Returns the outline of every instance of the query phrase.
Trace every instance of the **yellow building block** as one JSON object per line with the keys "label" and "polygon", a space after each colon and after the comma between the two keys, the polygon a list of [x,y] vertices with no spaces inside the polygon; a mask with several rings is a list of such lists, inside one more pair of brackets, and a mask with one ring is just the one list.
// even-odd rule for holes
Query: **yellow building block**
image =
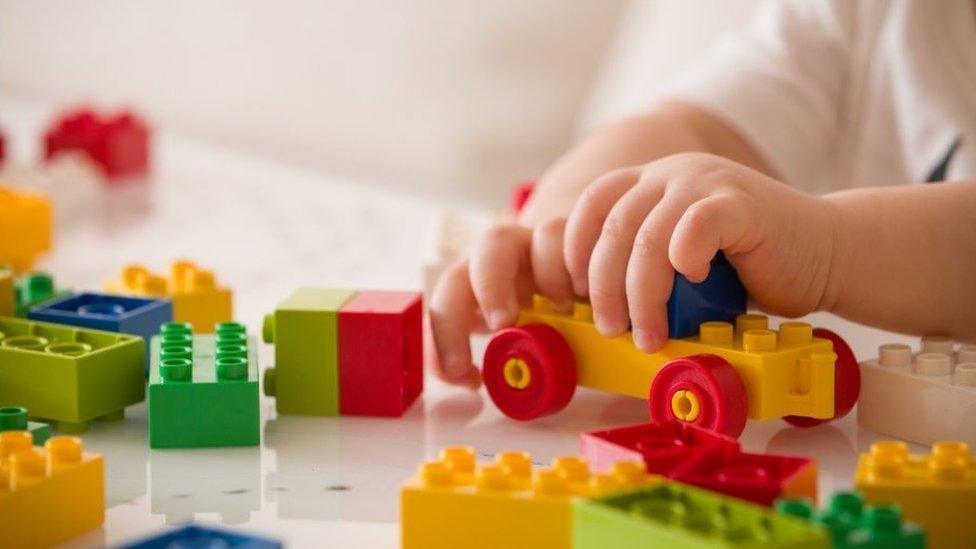
{"label": "yellow building block", "polygon": [[574,456],[555,458],[551,467],[534,471],[530,456],[524,452],[514,451],[498,453],[495,462],[476,466],[474,452],[469,448],[458,447],[442,450],[441,460],[420,464],[418,475],[401,488],[401,537],[403,549],[480,548],[532,549],[569,548],[572,542],[572,499],[579,497],[592,497],[660,482],[662,478],[647,474],[644,464],[638,461],[617,463],[610,474],[593,475],[582,458]]}
{"label": "yellow building block", "polygon": [[101,454],[83,452],[81,440],[75,437],[59,436],[50,438],[42,449],[32,448],[33,435],[25,431],[7,431],[0,433],[0,545],[13,548],[48,547],[68,540],[98,527],[103,523],[105,511],[104,463]]}
{"label": "yellow building block", "polygon": [[0,187],[0,265],[10,265],[16,273],[21,273],[31,269],[36,259],[42,254],[51,250],[53,225],[51,204],[47,198],[41,195],[8,188]]}
{"label": "yellow building block", "polygon": [[739,315],[734,326],[725,322],[707,322],[702,324],[699,334],[686,338],[669,340],[660,351],[648,354],[633,345],[631,333],[611,339],[602,336],[594,325],[591,305],[577,302],[571,314],[558,314],[546,299],[536,295],[532,307],[521,311],[518,324],[541,323],[554,327],[565,339],[573,352],[577,368],[578,385],[647,399],[651,382],[661,368],[674,359],[705,353],[717,355],[728,361],[742,377],[748,396],[748,418],[762,420],[794,415],[826,419],[834,416],[834,366],[836,357],[830,340],[813,337],[811,324],[799,322],[781,323],[779,331],[769,329],[767,316],[754,314]]}
{"label": "yellow building block", "polygon": [[855,482],[857,489],[864,493],[867,501],[871,503],[895,502],[901,507],[905,519],[919,524],[927,531],[929,548],[951,548],[972,547],[976,541],[976,458],[964,442],[940,442],[933,445],[931,455],[910,455],[905,442],[887,441],[873,444],[869,453],[860,455]]}
{"label": "yellow building block", "polygon": [[215,324],[231,321],[233,316],[232,291],[218,284],[212,271],[202,270],[191,261],[176,261],[171,265],[169,278],[154,274],[145,267],[137,264],[125,266],[119,278],[106,281],[104,285],[105,291],[115,294],[171,298],[173,307],[173,321],[178,322],[187,322],[193,325],[194,331],[198,333],[213,333]]}
{"label": "yellow building block", "polygon": [[0,317],[7,316],[7,317],[14,316],[15,306],[14,281],[12,271],[6,267],[0,266]]}

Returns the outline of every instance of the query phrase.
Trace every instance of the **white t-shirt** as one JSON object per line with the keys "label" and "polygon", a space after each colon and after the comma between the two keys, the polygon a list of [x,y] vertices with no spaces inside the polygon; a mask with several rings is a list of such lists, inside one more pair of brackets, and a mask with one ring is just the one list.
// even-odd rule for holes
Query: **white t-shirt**
{"label": "white t-shirt", "polygon": [[669,89],[669,95],[698,104],[721,117],[751,141],[788,183],[812,191],[925,182],[930,179],[956,180],[976,177],[976,14],[972,0],[793,0],[768,4],[748,30],[721,42]]}

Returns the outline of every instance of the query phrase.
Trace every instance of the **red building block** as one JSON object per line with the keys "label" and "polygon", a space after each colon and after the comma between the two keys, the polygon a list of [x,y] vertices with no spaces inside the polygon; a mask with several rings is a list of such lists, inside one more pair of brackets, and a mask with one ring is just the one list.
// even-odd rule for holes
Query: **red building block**
{"label": "red building block", "polygon": [[149,146],[150,134],[148,126],[140,117],[128,111],[123,111],[112,116],[105,116],[88,109],[71,111],[54,121],[44,134],[45,158],[49,160],[61,152],[75,150],[85,153],[100,167],[108,178],[119,178],[145,175],[148,171],[149,163]]}
{"label": "red building block", "polygon": [[422,319],[422,298],[420,293],[391,291],[360,291],[338,311],[339,383],[340,415],[401,416],[420,394],[423,386]]}
{"label": "red building block", "polygon": [[0,166],[3,166],[6,155],[6,137],[1,127],[0,129]]}

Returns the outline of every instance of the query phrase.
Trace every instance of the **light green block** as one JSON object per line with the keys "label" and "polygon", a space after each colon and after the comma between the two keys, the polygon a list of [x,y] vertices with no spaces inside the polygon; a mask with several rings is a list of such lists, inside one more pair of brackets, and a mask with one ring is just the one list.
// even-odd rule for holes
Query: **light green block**
{"label": "light green block", "polygon": [[735,498],[669,481],[637,490],[592,500],[578,500],[573,503],[573,549],[591,549],[612,547],[616,549],[640,549],[658,547],[673,549],[722,548],[767,548],[826,549],[831,547],[827,532],[822,528],[792,517],[781,515],[768,508]]}
{"label": "light green block", "polygon": [[32,417],[56,421],[61,432],[81,432],[87,430],[89,421],[96,419],[122,419],[125,407],[142,401],[145,396],[145,384],[143,371],[144,345],[142,337],[7,317],[0,320],[0,406],[21,406],[29,409]]}
{"label": "light green block", "polygon": [[282,414],[334,416],[339,414],[337,312],[355,294],[355,290],[299,288],[272,313],[265,317],[264,341],[275,345],[275,366],[265,371],[264,381],[265,393],[276,398],[276,410]]}
{"label": "light green block", "polygon": [[47,423],[28,421],[28,412],[26,408],[15,406],[0,407],[0,432],[12,430],[18,430],[27,431],[32,434],[34,445],[42,445],[50,437],[51,431],[50,427]]}

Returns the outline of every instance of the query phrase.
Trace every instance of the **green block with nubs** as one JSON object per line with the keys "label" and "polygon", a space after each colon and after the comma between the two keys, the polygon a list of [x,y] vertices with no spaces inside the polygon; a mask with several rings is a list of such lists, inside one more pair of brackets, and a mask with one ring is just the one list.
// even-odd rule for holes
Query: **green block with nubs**
{"label": "green block with nubs", "polygon": [[65,289],[55,289],[54,280],[50,274],[41,272],[34,272],[23,276],[16,281],[15,290],[15,316],[25,318],[31,308],[53,299],[69,295],[72,291]]}
{"label": "green block with nubs", "polygon": [[637,490],[600,498],[573,501],[573,549],[592,549],[610,547],[617,549],[634,549],[651,547],[684,548],[751,548],[755,547],[828,549],[831,545],[826,529],[797,518],[776,513],[772,509],[735,498],[674,482],[666,481]]}
{"label": "green block with nubs", "polygon": [[21,406],[28,409],[32,417],[56,421],[59,431],[76,433],[87,430],[92,419],[117,420],[123,417],[125,407],[142,401],[145,397],[144,358],[144,341],[137,336],[0,316],[0,406]]}
{"label": "green block with nubs", "polygon": [[266,370],[264,380],[265,394],[276,397],[276,410],[282,414],[334,416],[339,414],[337,313],[354,294],[355,290],[301,288],[297,290],[272,313],[265,317],[264,341],[275,345],[275,366]]}
{"label": "green block with nubs", "polygon": [[247,336],[244,325],[232,322],[218,324],[213,335],[192,335],[190,324],[174,322],[162,325],[159,335],[152,338],[148,402],[149,442],[151,448],[172,448],[254,446],[260,444],[260,421],[258,379],[258,359],[255,338]]}
{"label": "green block with nubs", "polygon": [[901,511],[896,505],[875,505],[865,504],[863,495],[857,492],[838,492],[832,495],[829,505],[825,509],[817,511],[809,501],[796,499],[781,499],[776,502],[776,509],[781,513],[802,518],[825,527],[831,532],[834,549],[921,549],[925,547],[926,534],[918,525],[902,520]]}
{"label": "green block with nubs", "polygon": [[0,432],[14,430],[18,430],[27,431],[32,434],[34,445],[42,445],[50,437],[51,431],[50,427],[47,423],[28,421],[28,409],[17,406],[9,406],[0,408]]}

